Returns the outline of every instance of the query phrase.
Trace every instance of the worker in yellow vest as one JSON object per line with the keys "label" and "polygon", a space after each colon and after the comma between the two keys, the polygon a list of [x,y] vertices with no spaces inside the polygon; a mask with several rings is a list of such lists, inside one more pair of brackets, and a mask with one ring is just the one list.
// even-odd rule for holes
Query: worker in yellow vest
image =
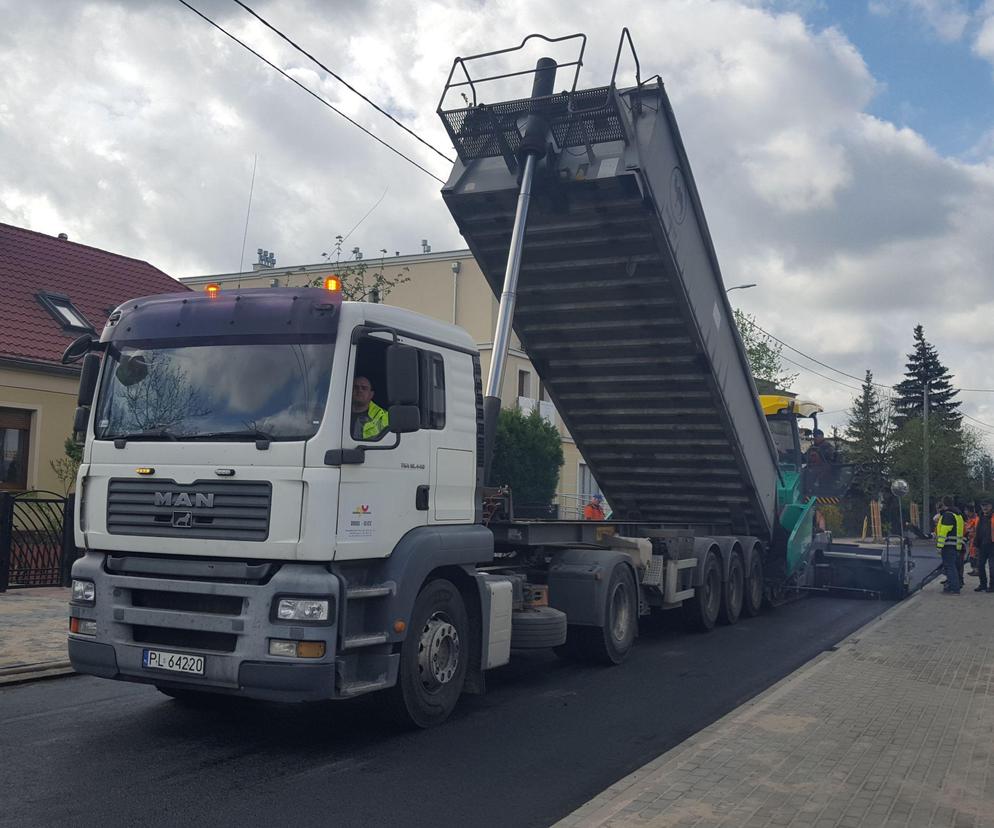
{"label": "worker in yellow vest", "polygon": [[350,431],[354,440],[378,440],[388,428],[389,424],[388,412],[372,401],[374,390],[371,382],[366,376],[355,376],[353,384],[353,396],[352,401]]}
{"label": "worker in yellow vest", "polygon": [[962,588],[958,565],[959,553],[965,542],[965,522],[962,514],[954,508],[953,498],[944,495],[940,502],[939,516],[936,527],[936,545],[942,557],[942,563],[947,582],[942,592],[959,595]]}

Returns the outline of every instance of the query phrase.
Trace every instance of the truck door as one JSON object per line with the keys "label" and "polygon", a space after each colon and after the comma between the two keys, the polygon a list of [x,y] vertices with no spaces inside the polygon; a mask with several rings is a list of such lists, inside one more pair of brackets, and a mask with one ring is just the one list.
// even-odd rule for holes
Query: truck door
{"label": "truck door", "polygon": [[422,361],[422,379],[423,397],[427,398],[432,454],[429,522],[443,524],[474,523],[477,497],[476,485],[476,464],[477,416],[472,355],[450,351],[425,350]]}
{"label": "truck door", "polygon": [[[356,420],[348,414],[344,418],[342,447],[346,450],[362,447],[362,462],[342,463],[336,560],[384,557],[390,554],[402,536],[415,527],[427,525],[429,512],[430,430],[424,429],[398,436],[386,430],[376,431],[391,403],[386,396],[386,349],[393,341],[376,333],[362,337],[351,349],[349,367],[350,384],[344,404],[346,412],[352,412],[357,393],[371,397],[372,406]],[[416,342],[404,342],[416,346]]]}

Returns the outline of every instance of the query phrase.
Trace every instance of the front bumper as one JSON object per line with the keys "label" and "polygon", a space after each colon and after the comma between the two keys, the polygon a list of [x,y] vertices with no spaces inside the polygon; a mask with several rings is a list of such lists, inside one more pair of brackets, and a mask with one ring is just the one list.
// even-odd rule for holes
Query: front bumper
{"label": "front bumper", "polygon": [[[70,616],[97,622],[96,636],[69,634],[69,658],[76,672],[121,680],[282,701],[302,701],[337,698],[337,616],[340,603],[340,580],[321,565],[285,564],[264,582],[239,582],[111,572],[104,567],[104,554],[90,551],[73,566],[73,577],[93,580],[97,591],[93,606],[70,604]],[[286,594],[329,599],[334,606],[328,623],[276,622],[270,612],[275,599]],[[204,676],[148,669],[142,663],[145,648],[204,656]],[[325,656],[314,659],[269,656],[269,639],[324,642]]]}

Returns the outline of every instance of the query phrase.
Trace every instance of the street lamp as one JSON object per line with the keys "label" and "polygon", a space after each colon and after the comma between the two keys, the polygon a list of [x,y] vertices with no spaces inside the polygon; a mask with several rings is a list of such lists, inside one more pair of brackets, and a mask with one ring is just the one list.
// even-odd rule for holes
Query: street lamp
{"label": "street lamp", "polygon": [[897,500],[899,509],[900,539],[900,549],[899,562],[902,584],[902,588],[906,591],[909,581],[909,543],[906,537],[903,516],[903,503],[902,498],[909,493],[910,486],[904,479],[896,479],[892,482],[891,491]]}
{"label": "street lamp", "polygon": [[737,289],[746,289],[758,286],[756,283],[747,283],[749,284],[744,284],[731,287],[726,289],[726,293],[730,292]]}

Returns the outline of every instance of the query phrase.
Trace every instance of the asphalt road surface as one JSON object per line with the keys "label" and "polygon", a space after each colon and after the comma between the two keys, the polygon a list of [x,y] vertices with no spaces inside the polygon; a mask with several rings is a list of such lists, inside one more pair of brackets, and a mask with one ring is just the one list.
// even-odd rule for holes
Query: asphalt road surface
{"label": "asphalt road surface", "polygon": [[[510,665],[488,673],[488,694],[464,699],[449,723],[428,732],[401,732],[380,718],[375,696],[350,702],[288,706],[236,701],[210,711],[188,710],[149,687],[78,676],[0,689],[0,825],[233,825],[548,826],[621,778],[752,697],[884,611],[889,602],[817,596],[807,598],[706,635],[684,632],[671,613],[643,633],[624,666],[611,668],[565,664],[546,651],[516,657]],[[919,579],[931,566],[919,565]]]}

